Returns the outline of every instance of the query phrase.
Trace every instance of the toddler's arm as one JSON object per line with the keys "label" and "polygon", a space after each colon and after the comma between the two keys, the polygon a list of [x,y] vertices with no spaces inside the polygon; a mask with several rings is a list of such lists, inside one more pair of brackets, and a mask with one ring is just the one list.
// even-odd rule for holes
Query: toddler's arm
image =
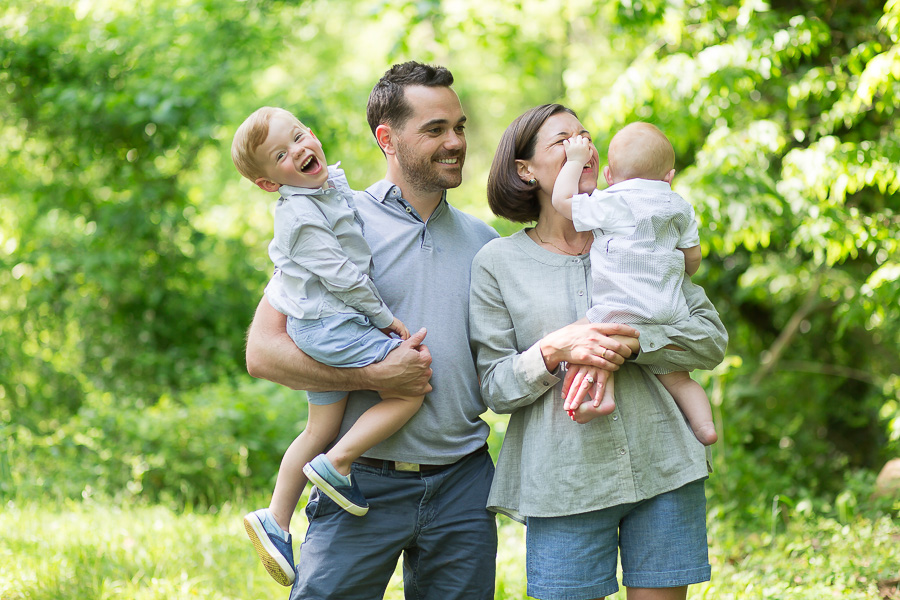
{"label": "toddler's arm", "polygon": [[693,276],[698,270],[702,260],[702,253],[699,245],[687,248],[678,248],[684,254],[685,262],[685,271],[689,276]]}
{"label": "toddler's arm", "polygon": [[578,185],[584,166],[591,160],[591,141],[586,137],[577,135],[563,142],[567,158],[566,162],[557,176],[552,195],[552,202],[555,209],[568,219],[572,220],[572,197],[579,193]]}
{"label": "toddler's arm", "polygon": [[410,335],[406,325],[394,316],[393,322],[387,327],[380,330],[387,335],[394,333],[398,335],[402,340],[407,340]]}
{"label": "toddler's arm", "polygon": [[326,219],[316,207],[295,202],[299,217],[290,223],[276,224],[275,241],[281,251],[289,260],[303,268],[316,277],[324,288],[353,310],[368,317],[374,326],[380,328],[390,328],[395,317],[383,301],[370,276],[359,269],[349,257]]}

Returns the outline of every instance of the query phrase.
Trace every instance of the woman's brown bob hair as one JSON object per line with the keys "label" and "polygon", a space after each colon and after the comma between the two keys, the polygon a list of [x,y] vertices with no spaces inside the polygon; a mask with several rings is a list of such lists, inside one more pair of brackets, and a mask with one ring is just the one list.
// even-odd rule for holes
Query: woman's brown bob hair
{"label": "woman's brown bob hair", "polygon": [[574,111],[560,104],[546,104],[532,108],[515,119],[503,133],[493,160],[487,183],[487,194],[489,206],[494,214],[515,222],[526,223],[537,221],[540,213],[540,207],[537,197],[537,187],[524,182],[518,175],[516,161],[533,159],[538,131],[551,116],[564,112],[577,116]]}

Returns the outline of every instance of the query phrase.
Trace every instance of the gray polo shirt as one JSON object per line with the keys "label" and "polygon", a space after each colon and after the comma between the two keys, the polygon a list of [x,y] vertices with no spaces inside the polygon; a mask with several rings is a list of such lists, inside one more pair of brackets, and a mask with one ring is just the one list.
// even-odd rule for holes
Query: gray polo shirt
{"label": "gray polo shirt", "polygon": [[[383,299],[394,315],[406,324],[411,333],[425,327],[428,332],[425,341],[433,357],[432,392],[427,395],[421,409],[393,436],[365,453],[366,457],[430,464],[449,464],[483,446],[490,429],[480,416],[486,409],[481,397],[475,365],[469,343],[468,312],[469,290],[472,259],[482,246],[499,234],[481,221],[449,205],[445,195],[426,223],[411,205],[402,198],[399,188],[385,179],[354,196],[356,207],[365,224],[365,237],[372,251],[374,267],[372,274]],[[342,435],[362,413],[381,399],[374,391],[357,391],[350,394],[342,428]]]}

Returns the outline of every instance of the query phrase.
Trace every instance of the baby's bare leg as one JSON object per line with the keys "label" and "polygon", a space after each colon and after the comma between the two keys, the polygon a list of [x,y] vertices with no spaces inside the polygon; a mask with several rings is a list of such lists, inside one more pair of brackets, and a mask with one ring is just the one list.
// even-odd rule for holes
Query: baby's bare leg
{"label": "baby's bare leg", "polygon": [[294,440],[285,453],[278,474],[275,487],[269,509],[278,523],[285,531],[289,531],[290,521],[308,480],[303,473],[303,466],[324,450],[338,435],[346,404],[347,397],[336,403],[328,405],[316,405],[310,404],[307,424],[303,432]]}
{"label": "baby's bare leg", "polygon": [[382,400],[364,412],[345,435],[325,455],[339,473],[347,476],[350,472],[351,463],[372,447],[385,440],[402,427],[421,407],[424,396],[411,397],[382,395]]}
{"label": "baby's bare leg", "polygon": [[687,418],[697,439],[705,445],[710,445],[716,442],[718,438],[713,421],[710,404],[707,395],[701,386],[690,378],[689,372],[674,372],[656,376],[673,397],[680,408]]}

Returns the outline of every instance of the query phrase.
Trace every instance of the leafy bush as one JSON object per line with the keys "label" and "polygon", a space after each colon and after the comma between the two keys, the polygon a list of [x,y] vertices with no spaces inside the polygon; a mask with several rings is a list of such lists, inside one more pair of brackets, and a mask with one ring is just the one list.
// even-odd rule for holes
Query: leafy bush
{"label": "leafy bush", "polygon": [[107,393],[90,397],[75,416],[50,435],[36,436],[26,427],[8,425],[2,433],[7,447],[2,455],[10,476],[0,483],[0,494],[20,498],[54,497],[58,498],[111,497],[121,501],[149,501],[177,505],[211,506],[271,490],[284,451],[305,423],[307,407],[304,394],[264,382],[252,381],[237,386],[227,383],[209,386],[175,397],[166,395],[149,407],[139,403],[129,407]]}

